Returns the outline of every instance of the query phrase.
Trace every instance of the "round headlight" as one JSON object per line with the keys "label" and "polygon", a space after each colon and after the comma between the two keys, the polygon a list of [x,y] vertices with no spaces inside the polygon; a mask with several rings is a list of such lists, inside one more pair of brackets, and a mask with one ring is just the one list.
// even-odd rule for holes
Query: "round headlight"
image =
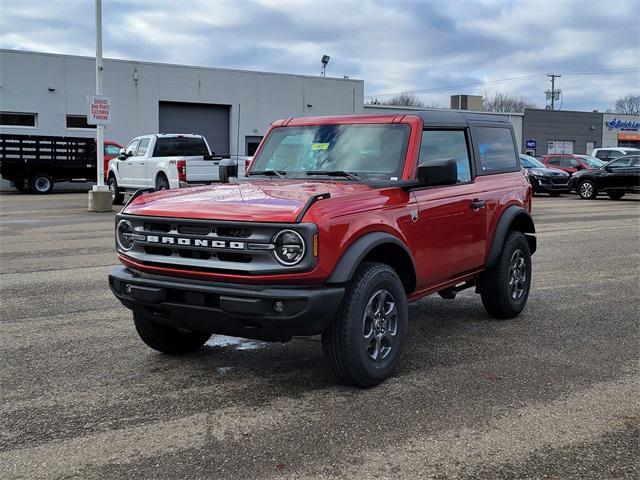
{"label": "round headlight", "polygon": [[130,250],[133,246],[133,235],[134,231],[132,225],[128,220],[122,219],[118,224],[116,230],[116,238],[118,246],[123,250],[126,251]]}
{"label": "round headlight", "polygon": [[273,253],[277,261],[283,265],[288,266],[292,266],[298,264],[304,257],[306,249],[304,240],[300,234],[292,230],[282,230],[277,233],[273,239],[274,248]]}

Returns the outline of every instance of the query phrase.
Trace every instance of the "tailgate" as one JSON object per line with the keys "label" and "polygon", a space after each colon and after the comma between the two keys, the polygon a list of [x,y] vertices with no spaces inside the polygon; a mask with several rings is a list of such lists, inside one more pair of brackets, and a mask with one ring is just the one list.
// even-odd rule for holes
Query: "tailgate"
{"label": "tailgate", "polygon": [[193,157],[186,157],[186,177],[188,183],[199,183],[210,182],[219,180],[219,160],[206,160],[199,156]]}

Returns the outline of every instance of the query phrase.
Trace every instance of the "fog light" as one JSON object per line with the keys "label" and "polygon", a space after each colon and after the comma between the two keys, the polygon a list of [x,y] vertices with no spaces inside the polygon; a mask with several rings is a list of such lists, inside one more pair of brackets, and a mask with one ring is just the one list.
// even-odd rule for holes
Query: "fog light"
{"label": "fog light", "polygon": [[284,303],[281,301],[275,301],[273,304],[273,310],[275,313],[282,314],[284,311]]}
{"label": "fog light", "polygon": [[132,292],[132,285],[127,283],[124,288],[126,294],[130,295]]}

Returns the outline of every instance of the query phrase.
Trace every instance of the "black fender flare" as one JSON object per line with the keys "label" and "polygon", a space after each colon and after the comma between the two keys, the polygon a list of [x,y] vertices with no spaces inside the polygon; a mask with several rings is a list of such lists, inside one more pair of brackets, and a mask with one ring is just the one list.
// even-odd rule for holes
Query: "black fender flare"
{"label": "black fender flare", "polygon": [[382,232],[373,232],[364,235],[351,244],[340,258],[327,282],[329,284],[338,284],[345,283],[351,280],[356,270],[368,253],[377,247],[386,244],[390,244],[401,248],[406,254],[411,263],[412,273],[414,277],[411,281],[415,283],[416,270],[414,261],[410,251],[406,245],[398,238],[388,233]]}
{"label": "black fender flare", "polygon": [[535,227],[531,216],[528,211],[521,207],[513,205],[505,210],[498,221],[491,244],[487,258],[486,267],[490,267],[497,261],[509,230],[514,226],[526,236],[529,246],[531,254],[535,253],[537,246],[535,234]]}

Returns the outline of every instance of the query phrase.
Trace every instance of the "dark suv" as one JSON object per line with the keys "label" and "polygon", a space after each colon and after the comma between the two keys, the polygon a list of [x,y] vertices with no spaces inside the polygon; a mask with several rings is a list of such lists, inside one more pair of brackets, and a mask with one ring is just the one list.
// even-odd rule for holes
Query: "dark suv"
{"label": "dark suv", "polygon": [[595,170],[584,170],[573,175],[570,181],[569,185],[572,191],[576,191],[582,199],[595,199],[599,193],[605,193],[611,198],[617,200],[622,198],[627,192],[636,193],[640,193],[640,155],[626,155],[610,162],[599,169]]}
{"label": "dark suv", "polygon": [[531,283],[531,255],[536,249],[535,229],[531,216],[531,186],[521,171],[513,129],[507,121],[488,121],[484,115],[450,112],[285,119],[274,122],[258,149],[246,177],[227,184],[135,195],[116,218],[116,248],[122,265],[109,272],[110,287],[119,300],[132,311],[139,337],[152,348],[172,355],[198,350],[214,333],[273,341],[288,341],[294,336],[322,334],[322,347],[336,376],[342,381],[364,387],[376,385],[392,374],[399,360],[408,332],[408,303],[436,293],[449,300],[465,288],[475,288],[487,312],[495,318],[515,318],[525,307]]}

